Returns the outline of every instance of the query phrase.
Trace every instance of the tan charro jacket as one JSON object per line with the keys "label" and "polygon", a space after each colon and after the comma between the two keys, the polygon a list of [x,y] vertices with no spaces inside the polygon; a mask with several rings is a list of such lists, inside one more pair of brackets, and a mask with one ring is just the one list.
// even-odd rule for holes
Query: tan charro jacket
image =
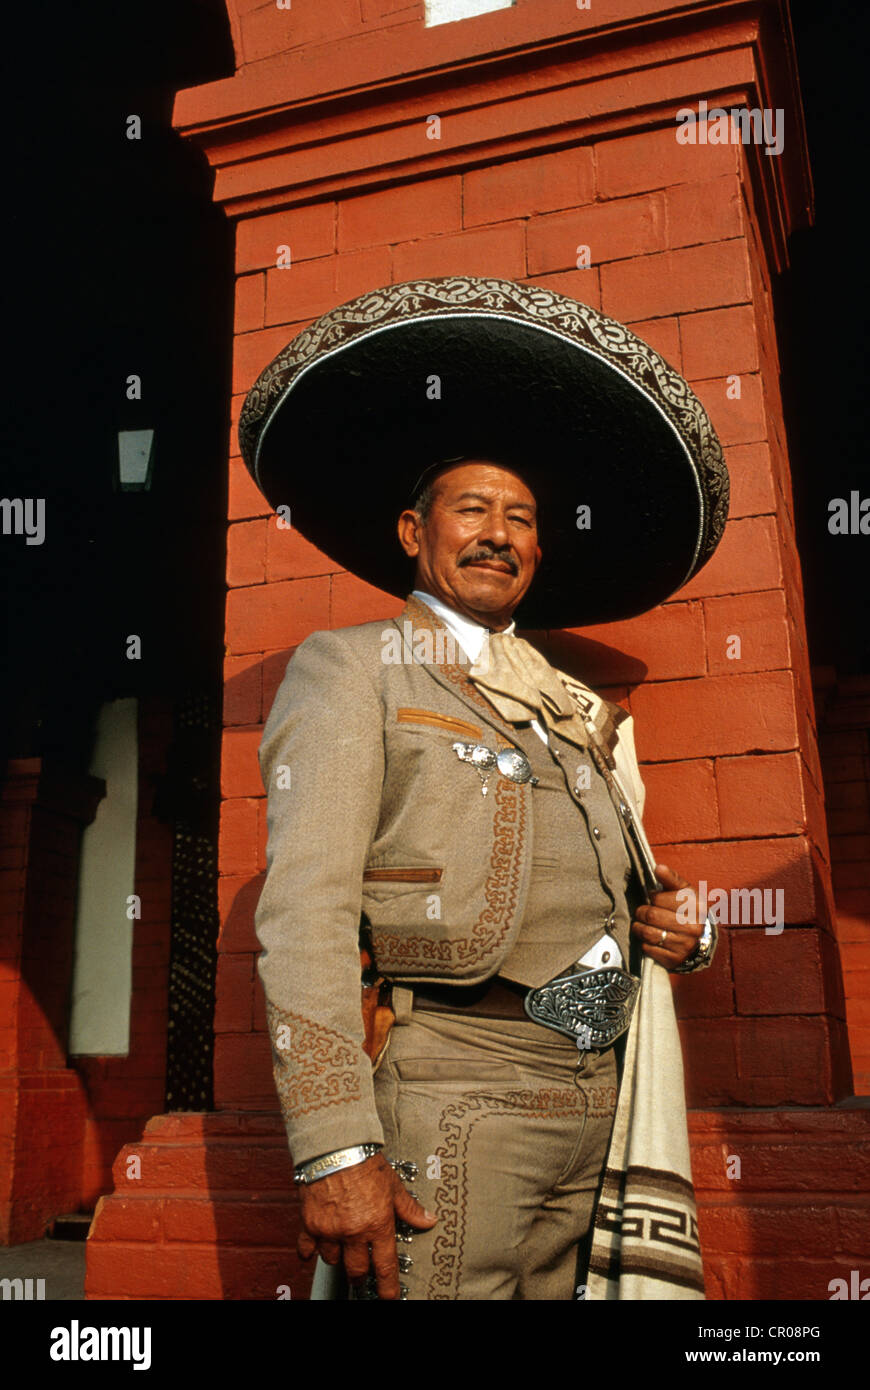
{"label": "tan charro jacket", "polygon": [[[276,1083],[291,1151],[297,1163],[342,1146],[384,1139],[373,1100],[371,1063],[364,1052],[360,1002],[359,926],[363,915],[370,925],[377,968],[399,983],[436,979],[473,985],[496,973],[520,931],[531,869],[533,834],[532,788],[493,774],[484,797],[478,772],[452,750],[455,740],[482,742],[497,750],[512,746],[511,728],[474,686],[446,628],[428,607],[412,597],[399,619],[310,635],[292,657],[264,728],[259,760],[268,797],[267,877],[255,916]],[[612,755],[638,821],[645,796],[635,758],[631,718],[585,688],[595,720],[617,714]],[[565,742],[565,761],[573,771],[578,750]]]}

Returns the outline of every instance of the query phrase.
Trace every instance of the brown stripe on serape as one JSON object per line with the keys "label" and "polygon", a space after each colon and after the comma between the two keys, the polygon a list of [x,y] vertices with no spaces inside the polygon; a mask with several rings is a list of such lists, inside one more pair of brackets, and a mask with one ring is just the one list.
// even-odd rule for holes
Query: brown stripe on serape
{"label": "brown stripe on serape", "polygon": [[693,1184],[672,1172],[639,1166],[630,1166],[626,1172],[626,1180],[639,1181],[640,1185],[651,1188],[654,1193],[677,1193],[694,1201],[695,1196]]}
{"label": "brown stripe on serape", "polygon": [[621,1265],[618,1254],[611,1254],[610,1258],[606,1261],[600,1257],[594,1258],[589,1263],[587,1273],[595,1273],[609,1281],[618,1282]]}
{"label": "brown stripe on serape", "polygon": [[601,1187],[595,1225],[605,1225],[604,1221],[599,1219],[607,1202],[621,1208],[626,1200],[626,1188],[630,1182],[632,1188],[639,1188],[637,1199],[631,1194],[633,1200],[638,1200],[641,1195],[653,1197],[682,1198],[694,1206],[695,1195],[692,1183],[671,1172],[636,1166],[626,1171],[606,1168]]}
{"label": "brown stripe on serape", "polygon": [[630,1252],[623,1252],[622,1267],[624,1273],[649,1275],[651,1277],[658,1277],[669,1282],[704,1292],[703,1273],[689,1261],[682,1262],[654,1256],[647,1253],[638,1253],[634,1255]]}
{"label": "brown stripe on serape", "polygon": [[610,1189],[623,1190],[628,1177],[640,1177],[652,1184],[667,1187],[673,1187],[690,1197],[694,1198],[693,1184],[672,1171],[655,1169],[634,1164],[627,1170],[612,1168],[605,1169],[603,1178],[602,1191]]}
{"label": "brown stripe on serape", "polygon": [[652,1255],[623,1252],[621,1258],[614,1258],[605,1263],[601,1260],[592,1260],[588,1270],[614,1283],[618,1282],[620,1274],[629,1274],[657,1279],[703,1293],[705,1289],[702,1274],[693,1272],[686,1264],[679,1265],[674,1262],[656,1259]]}
{"label": "brown stripe on serape", "polygon": [[625,1185],[626,1175],[623,1170],[615,1169],[605,1169],[600,1191],[602,1198],[606,1197],[614,1201],[621,1198]]}

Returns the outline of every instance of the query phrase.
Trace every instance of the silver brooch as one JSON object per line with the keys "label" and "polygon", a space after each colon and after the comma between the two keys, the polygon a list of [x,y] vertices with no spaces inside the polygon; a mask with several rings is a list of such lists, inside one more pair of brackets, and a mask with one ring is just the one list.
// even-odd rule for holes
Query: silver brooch
{"label": "silver brooch", "polygon": [[500,774],[511,781],[537,785],[539,780],[532,772],[528,759],[522,751],[515,748],[505,749],[498,753],[484,745],[461,741],[453,742],[452,747],[462,761],[466,761],[476,768],[482,782],[482,795],[487,795],[487,783],[492,771],[497,768]]}

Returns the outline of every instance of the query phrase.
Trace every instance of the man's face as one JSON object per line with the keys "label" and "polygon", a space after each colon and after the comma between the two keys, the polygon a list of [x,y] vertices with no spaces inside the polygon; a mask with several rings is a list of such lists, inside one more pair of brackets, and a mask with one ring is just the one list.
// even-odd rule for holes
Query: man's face
{"label": "man's face", "polygon": [[446,470],[433,481],[434,499],[425,523],[411,510],[404,511],[399,520],[399,538],[407,554],[417,559],[415,587],[438,597],[454,609],[496,630],[509,624],[513,611],[530,585],[541,559],[537,530],[535,499],[525,483],[514,473],[494,463],[474,459]]}

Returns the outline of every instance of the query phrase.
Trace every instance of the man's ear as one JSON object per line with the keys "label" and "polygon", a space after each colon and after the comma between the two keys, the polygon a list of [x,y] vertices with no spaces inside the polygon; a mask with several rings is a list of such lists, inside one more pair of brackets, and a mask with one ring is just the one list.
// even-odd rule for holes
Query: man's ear
{"label": "man's ear", "polygon": [[423,524],[418,514],[411,509],[407,509],[400,514],[397,525],[397,532],[400,543],[406,554],[412,558],[418,556],[420,552],[420,546],[419,533]]}

